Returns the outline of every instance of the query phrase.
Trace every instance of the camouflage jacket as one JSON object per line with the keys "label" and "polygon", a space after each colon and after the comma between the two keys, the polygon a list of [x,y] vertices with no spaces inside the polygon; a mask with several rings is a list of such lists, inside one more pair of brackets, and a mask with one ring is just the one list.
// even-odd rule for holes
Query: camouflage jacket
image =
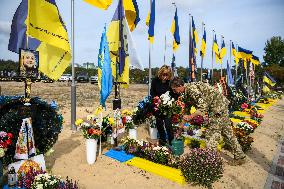
{"label": "camouflage jacket", "polygon": [[186,96],[188,96],[190,101],[192,101],[192,104],[203,113],[209,113],[209,115],[221,115],[225,113],[227,113],[228,110],[229,100],[219,92],[213,87],[206,83],[200,82],[195,82],[191,83],[185,84],[185,90]]}

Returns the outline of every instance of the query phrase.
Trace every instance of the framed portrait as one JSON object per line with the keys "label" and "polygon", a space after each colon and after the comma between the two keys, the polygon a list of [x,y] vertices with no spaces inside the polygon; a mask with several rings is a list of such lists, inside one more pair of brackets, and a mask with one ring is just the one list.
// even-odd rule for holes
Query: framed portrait
{"label": "framed portrait", "polygon": [[38,69],[39,67],[39,51],[35,51],[27,49],[20,49],[19,58],[19,75],[20,77],[33,78],[37,78],[39,75]]}

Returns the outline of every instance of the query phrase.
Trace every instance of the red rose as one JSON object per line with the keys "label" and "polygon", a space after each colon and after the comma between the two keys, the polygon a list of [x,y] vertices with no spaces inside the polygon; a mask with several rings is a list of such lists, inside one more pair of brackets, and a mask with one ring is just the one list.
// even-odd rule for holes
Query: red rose
{"label": "red rose", "polygon": [[127,121],[126,117],[122,117],[122,123],[125,124],[127,123]]}
{"label": "red rose", "polygon": [[11,145],[12,143],[12,142],[9,138],[6,142],[7,145]]}
{"label": "red rose", "polygon": [[89,129],[88,130],[88,134],[91,135],[93,134],[93,130],[95,129],[91,128]]}
{"label": "red rose", "polygon": [[12,138],[13,138],[13,134],[11,133],[7,133],[7,135],[9,139]]}

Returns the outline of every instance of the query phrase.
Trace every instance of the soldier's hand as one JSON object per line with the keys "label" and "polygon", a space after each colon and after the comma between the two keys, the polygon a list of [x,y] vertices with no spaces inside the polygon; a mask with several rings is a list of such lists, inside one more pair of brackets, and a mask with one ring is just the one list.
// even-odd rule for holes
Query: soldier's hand
{"label": "soldier's hand", "polygon": [[192,117],[191,115],[185,115],[184,114],[183,119],[188,122],[189,121],[193,118]]}

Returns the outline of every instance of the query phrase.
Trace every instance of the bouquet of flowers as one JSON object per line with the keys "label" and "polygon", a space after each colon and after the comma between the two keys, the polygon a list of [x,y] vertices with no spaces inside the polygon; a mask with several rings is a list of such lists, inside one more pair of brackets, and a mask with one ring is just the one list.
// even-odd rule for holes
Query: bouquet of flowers
{"label": "bouquet of flowers", "polygon": [[185,107],[185,103],[183,101],[182,96],[180,96],[177,101],[174,102],[172,109],[172,122],[176,124],[180,123],[181,121],[182,123],[182,118],[184,114]]}
{"label": "bouquet of flowers", "polygon": [[89,139],[98,139],[101,135],[103,131],[103,128],[100,130],[101,125],[98,123],[98,119],[93,115],[89,115],[91,116],[87,116],[88,121],[86,123],[84,120],[80,119],[76,120],[75,124],[76,124],[81,131],[82,131],[84,138]]}
{"label": "bouquet of flowers", "polygon": [[3,131],[0,131],[0,158],[4,157],[5,153],[5,152],[12,143],[12,139],[13,137],[12,133],[7,133]]}
{"label": "bouquet of flowers", "polygon": [[151,128],[156,128],[156,120],[155,116],[152,115],[150,116],[146,119],[149,124]]}
{"label": "bouquet of flowers", "polygon": [[242,130],[247,134],[245,135],[248,135],[254,132],[254,128],[249,124],[246,122],[239,122],[236,126],[236,128],[238,128]]}
{"label": "bouquet of flowers", "polygon": [[154,107],[153,100],[151,97],[152,96],[148,96],[143,99],[143,100],[138,103],[138,105],[133,111],[132,119],[134,124],[136,125],[144,123],[146,120],[148,118],[153,115],[154,111]]}
{"label": "bouquet of flowers", "polygon": [[46,172],[41,169],[40,170],[36,170],[31,167],[30,167],[29,171],[25,172],[27,173],[22,172],[18,172],[18,184],[17,182],[18,187],[23,188],[29,188],[27,189],[31,188],[31,186],[36,176],[40,174],[45,174]]}
{"label": "bouquet of flowers", "polygon": [[246,152],[251,149],[251,145],[253,141],[253,138],[246,134],[246,132],[242,129],[237,128],[233,128],[234,133],[237,138],[238,141],[242,148],[243,152]]}
{"label": "bouquet of flowers", "polygon": [[173,105],[175,100],[170,95],[168,90],[165,94],[163,94],[159,97],[154,97],[153,101],[154,105],[154,109],[155,113],[160,115],[166,117],[170,118],[172,115],[173,114],[172,109]]}
{"label": "bouquet of flowers", "polygon": [[122,116],[122,122],[126,129],[134,129],[135,127],[134,123],[133,122],[132,116],[132,112],[131,112],[128,110],[123,110],[121,114]]}
{"label": "bouquet of flowers", "polygon": [[45,173],[43,174],[39,174],[35,176],[34,181],[31,186],[31,189],[37,189],[44,188],[57,189],[55,188],[59,187],[61,181],[60,178],[57,177],[53,175],[47,174],[49,173]]}

